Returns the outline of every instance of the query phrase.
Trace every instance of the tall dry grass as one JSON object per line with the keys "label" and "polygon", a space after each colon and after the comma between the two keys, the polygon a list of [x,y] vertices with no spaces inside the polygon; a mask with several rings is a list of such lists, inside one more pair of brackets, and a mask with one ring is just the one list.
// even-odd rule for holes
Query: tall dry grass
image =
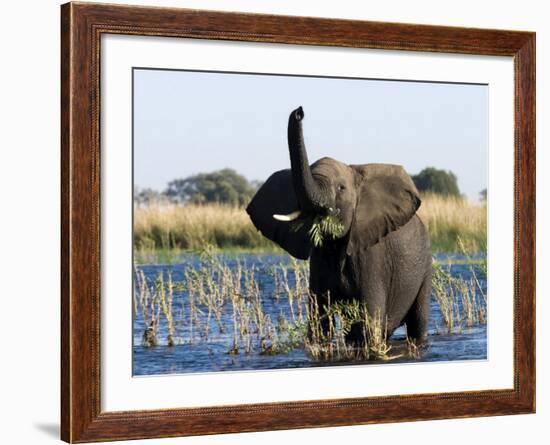
{"label": "tall dry grass", "polygon": [[[159,249],[202,249],[206,244],[224,249],[231,248],[244,249],[279,250],[276,246],[255,229],[244,209],[219,204],[199,205],[186,205],[166,203],[160,203],[135,208],[134,219],[134,245],[138,252]],[[419,215],[429,229],[433,252],[457,252],[461,250],[457,240],[462,239],[465,249],[470,252],[484,251],[486,247],[486,205],[458,198],[447,197],[431,194],[422,196],[422,204],[419,210]]]}
{"label": "tall dry grass", "polygon": [[186,205],[166,203],[161,203],[135,208],[134,217],[134,245],[137,250],[160,249],[202,249],[206,245],[210,245],[220,248],[250,248],[275,249],[273,243],[261,235],[252,224],[244,209],[220,204],[197,205],[193,204]]}
{"label": "tall dry grass", "polygon": [[425,194],[421,197],[422,203],[418,213],[423,222],[428,226],[433,252],[479,252],[486,250],[487,238],[487,209],[485,203],[475,202],[456,197],[446,197],[434,194]]}

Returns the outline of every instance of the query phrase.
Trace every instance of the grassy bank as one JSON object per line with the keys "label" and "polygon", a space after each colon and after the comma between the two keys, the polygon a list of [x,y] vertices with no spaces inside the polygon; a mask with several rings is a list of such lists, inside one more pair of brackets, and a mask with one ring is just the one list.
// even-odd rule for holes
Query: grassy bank
{"label": "grassy bank", "polygon": [[422,204],[419,210],[419,215],[429,230],[433,253],[458,252],[464,251],[471,252],[477,252],[486,251],[487,237],[487,209],[485,204],[477,203],[458,198],[446,197],[439,195],[430,194],[422,196]]}
{"label": "grassy bank", "polygon": [[[185,250],[200,250],[206,245],[211,245],[224,250],[238,250],[275,252],[280,251],[278,247],[261,235],[254,227],[244,209],[215,204],[203,205],[154,204],[146,207],[136,207],[134,215],[134,245],[137,252],[178,249]],[[425,195],[419,213],[429,229],[433,252],[456,252],[462,250],[458,244],[459,236],[464,244],[464,249],[470,252],[484,251],[486,247],[486,206],[461,199],[443,197],[435,195]]]}

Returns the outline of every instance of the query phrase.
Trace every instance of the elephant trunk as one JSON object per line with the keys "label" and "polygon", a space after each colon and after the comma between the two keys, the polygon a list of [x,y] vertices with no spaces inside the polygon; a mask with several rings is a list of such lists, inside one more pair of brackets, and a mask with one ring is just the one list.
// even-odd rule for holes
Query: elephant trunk
{"label": "elephant trunk", "polygon": [[311,172],[305,147],[301,122],[304,117],[302,106],[290,113],[288,128],[288,139],[292,176],[295,193],[301,210],[305,212],[320,212],[326,210],[327,207],[322,197],[322,193]]}

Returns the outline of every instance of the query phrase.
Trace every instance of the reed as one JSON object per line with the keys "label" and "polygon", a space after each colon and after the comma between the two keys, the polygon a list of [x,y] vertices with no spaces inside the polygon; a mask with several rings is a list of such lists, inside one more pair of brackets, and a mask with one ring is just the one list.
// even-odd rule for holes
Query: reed
{"label": "reed", "polygon": [[175,331],[174,320],[172,311],[173,293],[174,285],[171,273],[168,273],[168,280],[165,285],[163,274],[159,274],[156,281],[156,287],[158,298],[160,308],[166,320],[167,328],[167,346],[175,346],[175,341],[174,337]]}
{"label": "reed", "polygon": [[142,318],[144,325],[144,329],[142,337],[142,346],[151,347],[158,345],[158,331],[160,319],[160,308],[159,299],[155,287],[150,287],[147,282],[144,272],[135,268],[134,308],[134,317],[136,317],[138,311],[141,311]]}
{"label": "reed", "polygon": [[445,327],[438,327],[439,333],[454,333],[461,332],[464,328],[486,323],[486,311],[487,303],[485,294],[473,266],[470,266],[471,278],[467,279],[457,277],[452,275],[452,264],[446,265],[438,264],[434,264],[432,283],[432,294],[435,298],[441,312]]}
{"label": "reed", "polygon": [[[345,302],[330,303],[330,297],[328,303],[320,310],[317,298],[311,297],[308,314],[309,335],[304,339],[304,345],[306,350],[314,359],[328,361],[355,360],[367,360],[371,359],[386,360],[397,358],[389,355],[391,348],[386,333],[387,320],[383,319],[378,311],[371,315],[366,305],[360,303],[354,300]],[[352,330],[358,330],[366,341],[359,344],[350,344],[347,338]]]}

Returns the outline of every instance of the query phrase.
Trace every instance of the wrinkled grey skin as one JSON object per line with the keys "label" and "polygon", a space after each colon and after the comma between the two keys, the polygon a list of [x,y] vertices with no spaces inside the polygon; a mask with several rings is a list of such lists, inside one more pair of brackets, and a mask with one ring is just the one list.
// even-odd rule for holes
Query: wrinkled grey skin
{"label": "wrinkled grey skin", "polygon": [[[389,337],[397,327],[406,324],[408,336],[420,344],[426,340],[431,288],[431,252],[429,239],[425,226],[416,214],[421,202],[413,182],[402,166],[382,164],[347,165],[330,158],[323,158],[309,166],[302,131],[303,111],[301,107],[292,112],[289,117],[288,136],[291,169],[275,172],[258,191],[246,209],[257,230],[297,258],[310,260],[310,290],[317,298],[321,308],[330,296],[330,302],[355,299],[365,303],[371,315],[379,311],[383,321],[387,320],[386,330]],[[325,239],[321,247],[312,246],[308,233],[313,217],[322,214],[337,214],[344,227],[343,237],[335,240]],[[349,342],[360,343],[365,342],[362,326],[354,326],[348,337]],[[300,209],[300,215],[296,221],[282,221],[275,219],[273,215],[287,215]]]}

